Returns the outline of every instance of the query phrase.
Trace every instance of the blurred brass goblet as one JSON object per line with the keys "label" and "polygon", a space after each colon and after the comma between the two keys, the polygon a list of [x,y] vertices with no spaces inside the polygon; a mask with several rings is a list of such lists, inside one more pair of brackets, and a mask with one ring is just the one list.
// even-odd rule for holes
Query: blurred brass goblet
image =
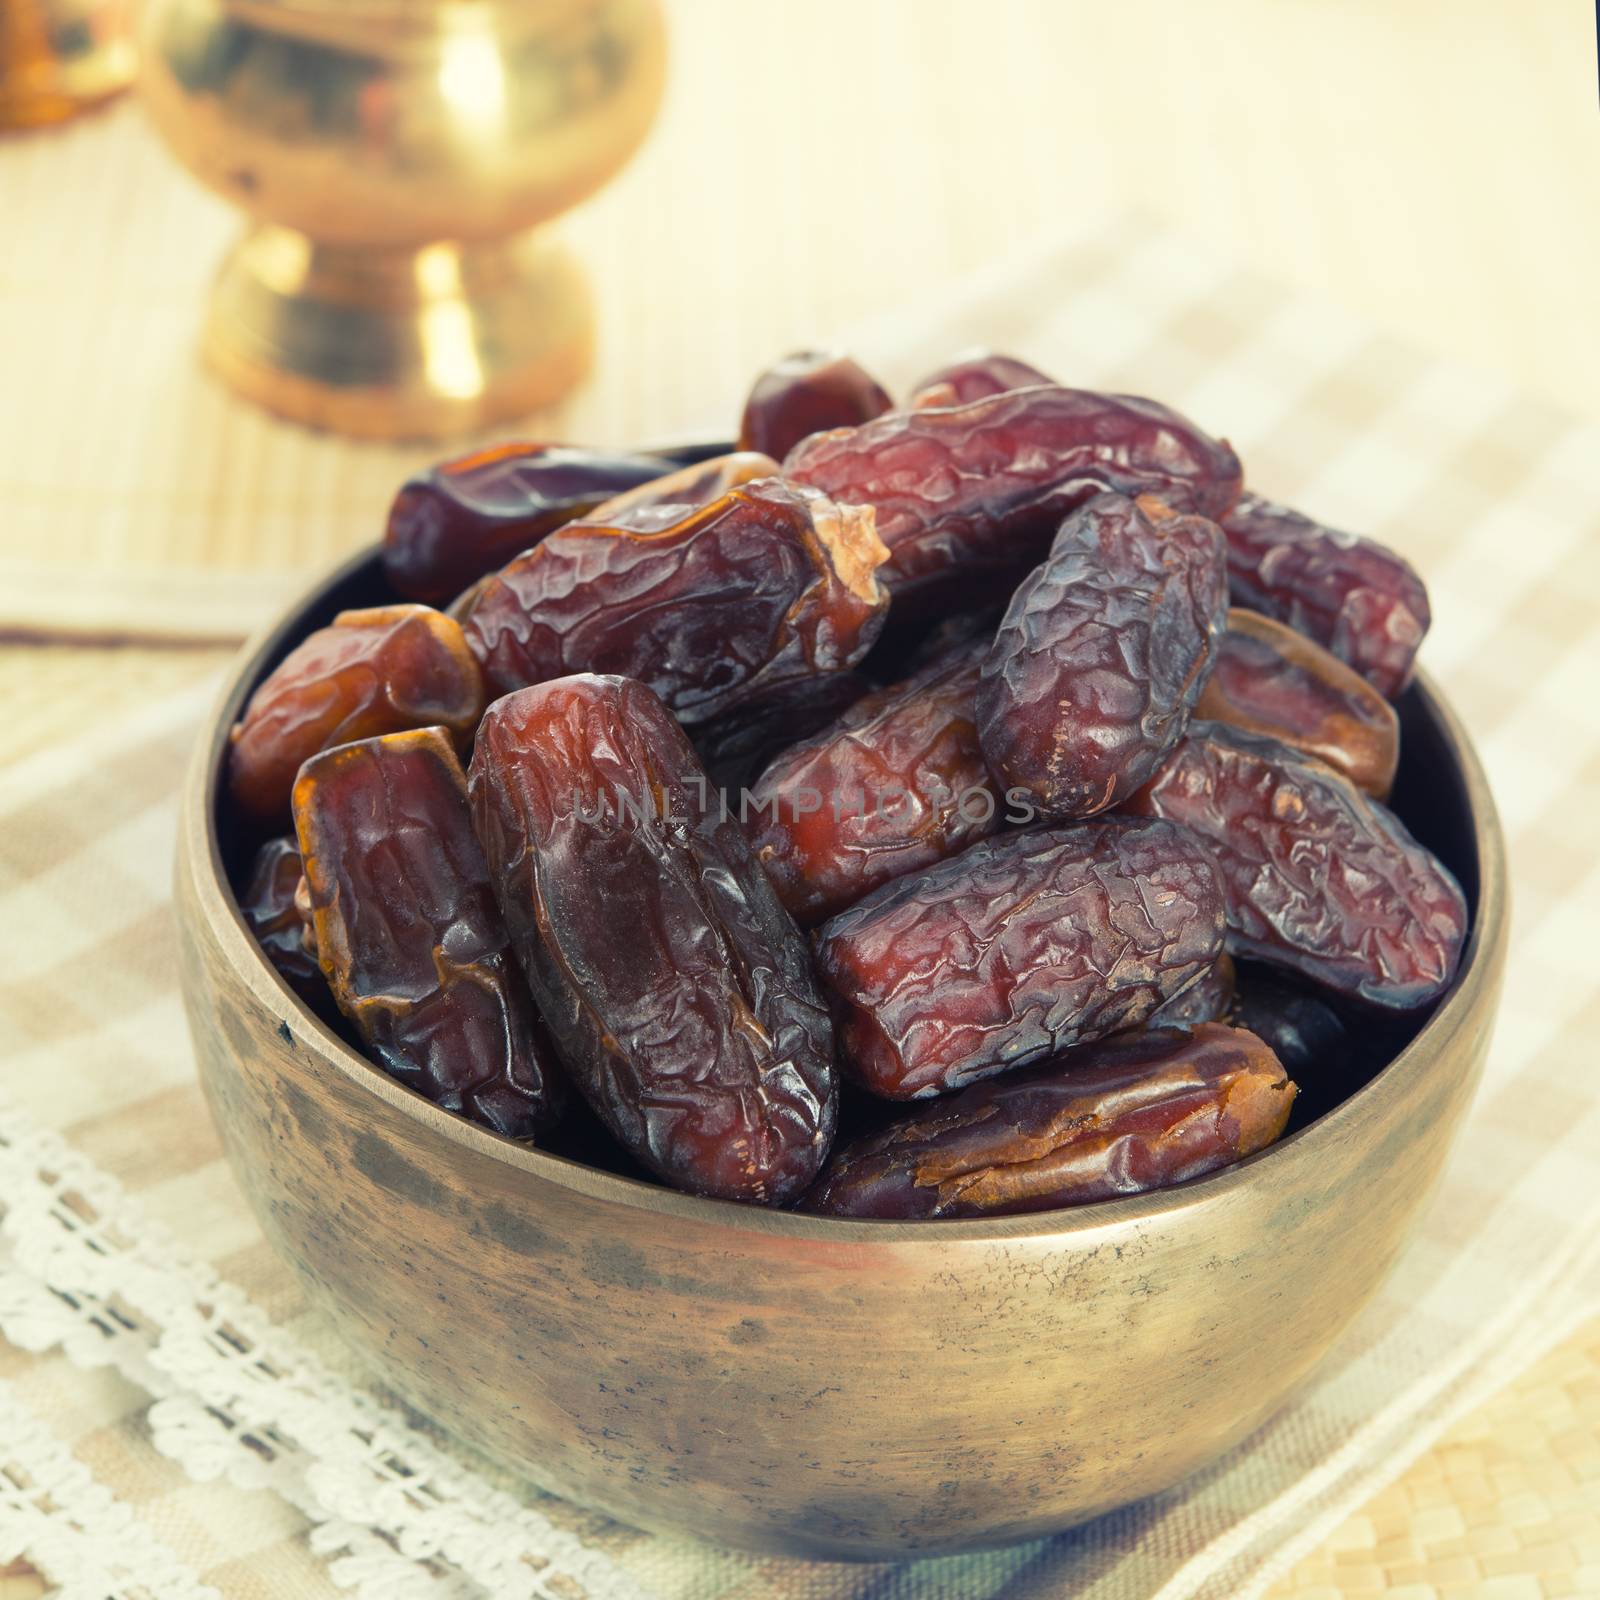
{"label": "blurred brass goblet", "polygon": [[145,0],[141,86],[155,122],[183,164],[254,219],[220,270],[203,339],[204,354],[229,383],[270,409],[307,423],[370,437],[442,436],[528,410],[557,398],[583,373],[590,359],[592,316],[583,277],[564,251],[532,229],[598,188],[637,148],[660,102],[665,37],[657,0]]}
{"label": "blurred brass goblet", "polygon": [[130,0],[0,0],[0,129],[40,126],[60,121],[125,89],[134,76],[135,60]]}

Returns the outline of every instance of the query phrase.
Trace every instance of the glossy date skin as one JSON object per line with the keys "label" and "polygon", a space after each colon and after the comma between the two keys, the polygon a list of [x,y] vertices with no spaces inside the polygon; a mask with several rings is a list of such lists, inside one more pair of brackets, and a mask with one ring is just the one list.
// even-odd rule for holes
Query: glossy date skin
{"label": "glossy date skin", "polygon": [[1147,1020],[1145,1027],[1190,1027],[1202,1023],[1221,1021],[1228,1018],[1237,996],[1236,968],[1232,959],[1224,950],[1210,968],[1156,1009]]}
{"label": "glossy date skin", "polygon": [[440,606],[483,575],[496,569],[561,525],[624,491],[668,473],[671,463],[659,457],[614,454],[579,448],[518,442],[494,447],[431,466],[405,482],[392,505],[384,540],[384,571],[397,594]]}
{"label": "glossy date skin", "polygon": [[783,752],[762,775],[752,791],[746,826],[758,857],[789,912],[805,927],[837,913],[888,880],[951,856],[1001,828],[1005,807],[991,780],[977,738],[973,709],[979,670],[986,646],[982,640],[959,649],[906,681],[862,699],[829,728]]}
{"label": "glossy date skin", "polygon": [[1054,386],[1054,380],[1030,364],[1004,354],[980,351],[963,357],[927,376],[916,385],[908,399],[911,409],[962,405],[1000,393],[1040,385]]}
{"label": "glossy date skin", "polygon": [[1232,505],[1240,486],[1240,463],[1232,450],[1166,407],[1145,399],[1051,386],[1008,391],[961,406],[891,413],[861,426],[815,435],[791,451],[783,467],[788,477],[815,486],[843,502],[875,507],[878,533],[891,552],[883,573],[900,614],[930,616],[968,608],[1008,593],[1044,556],[1062,517],[1103,491],[1157,495],[1175,508],[1217,518]]}
{"label": "glossy date skin", "polygon": [[297,993],[310,1000],[322,989],[322,977],[312,943],[307,943],[308,925],[297,902],[296,892],[302,881],[302,864],[298,846],[293,838],[284,837],[267,840],[256,853],[247,882],[239,896],[239,909],[249,929],[275,969]]}
{"label": "glossy date skin", "polygon": [[735,820],[722,815],[686,737],[663,703],[641,683],[582,674],[527,689],[495,702],[480,727],[469,776],[474,820],[493,868],[500,902],[540,1010],[568,1073],[611,1132],[634,1157],[677,1188],[722,1198],[776,1204],[793,1199],[813,1180],[831,1140],[838,1110],[831,1024],[817,989],[804,938],[779,904]]}
{"label": "glossy date skin", "polygon": [[749,482],[779,475],[779,463],[769,456],[753,451],[736,451],[683,467],[609,499],[582,517],[587,522],[626,527],[635,532],[656,532],[681,519],[684,508],[705,505]]}
{"label": "glossy date skin", "polygon": [[836,352],[806,351],[785,357],[758,377],[746,401],[739,433],[739,448],[744,451],[759,451],[780,461],[799,442],[815,432],[865,423],[891,409],[891,396],[856,361]]}
{"label": "glossy date skin", "polygon": [[1211,670],[1228,609],[1221,530],[1205,517],[1172,513],[1157,501],[1107,494],[1094,499],[1064,520],[1047,559],[1017,590],[985,658],[975,703],[983,755],[1001,785],[1026,792],[1043,817],[1059,819],[1088,816],[1114,806],[1146,782],[1178,740]]}
{"label": "glossy date skin", "polygon": [[1042,1211],[1161,1189],[1205,1175],[1266,1147],[1283,1133],[1297,1088],[1264,1042],[1243,1030],[1207,1023],[1191,1029],[1152,1029],[1081,1047],[1038,1069],[972,1087],[835,1153],[802,1209],[823,1215],[907,1219],[963,1218]]}
{"label": "glossy date skin", "polygon": [[394,605],[342,612],[295,647],[253,693],[232,733],[228,761],[228,788],[234,804],[251,822],[272,828],[287,823],[292,786],[302,762],[332,745],[425,726],[443,725],[461,745],[469,739],[485,700],[480,671],[457,622],[423,605]]}
{"label": "glossy date skin", "polygon": [[753,786],[772,761],[789,748],[823,731],[860,700],[874,691],[874,684],[856,670],[797,680],[738,705],[693,729],[691,740],[713,786],[724,792],[736,813],[741,795]]}
{"label": "glossy date skin", "polygon": [[835,1005],[842,1069],[864,1090],[892,1100],[934,1096],[1136,1025],[1213,965],[1223,946],[1223,897],[1216,871],[1200,842],[1170,824],[1115,820],[1000,835],[924,871],[895,879],[822,926],[816,937],[817,970]]}
{"label": "glossy date skin", "polygon": [[464,775],[450,740],[441,729],[429,728],[341,745],[307,761],[294,788],[294,812],[320,963],[336,1002],[379,1064],[394,1077],[443,1107],[509,1137],[529,1140],[547,1131],[559,1113],[563,1093],[515,960],[469,815]]}
{"label": "glossy date skin", "polygon": [[1399,721],[1393,707],[1364,679],[1309,637],[1254,611],[1231,609],[1213,669],[1195,708],[1196,716],[1279,740],[1333,767],[1374,798],[1385,799],[1391,790],[1399,758]]}
{"label": "glossy date skin", "polygon": [[1415,657],[1432,619],[1426,588],[1410,564],[1379,542],[1330,528],[1294,510],[1247,492],[1221,521],[1227,540],[1230,583],[1235,604],[1265,614],[1312,638],[1352,668],[1386,698],[1393,699],[1408,686],[1414,671]]}
{"label": "glossy date skin", "polygon": [[1411,836],[1397,817],[1328,766],[1278,742],[1215,723],[1197,721],[1154,779],[1125,808],[1132,813],[1169,819],[1202,837],[1216,862],[1227,894],[1230,950],[1233,954],[1286,966],[1344,996],[1401,1011],[1427,1004],[1444,992],[1455,972],[1467,932],[1467,907],[1449,870]]}
{"label": "glossy date skin", "polygon": [[465,610],[463,628],[494,695],[581,671],[627,676],[648,684],[683,721],[697,723],[786,683],[846,670],[864,655],[882,628],[889,597],[875,574],[886,556],[869,509],[839,506],[818,492],[768,478],[745,485],[653,532],[580,521],[558,531],[485,582]]}

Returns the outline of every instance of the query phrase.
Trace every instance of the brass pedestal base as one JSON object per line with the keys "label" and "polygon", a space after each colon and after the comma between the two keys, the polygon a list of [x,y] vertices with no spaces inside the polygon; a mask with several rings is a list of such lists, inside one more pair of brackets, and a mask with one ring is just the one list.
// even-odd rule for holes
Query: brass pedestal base
{"label": "brass pedestal base", "polygon": [[329,247],[291,229],[265,224],[247,233],[224,263],[213,293],[204,340],[206,359],[231,386],[269,409],[298,422],[371,439],[430,438],[466,432],[555,401],[583,375],[591,361],[593,314],[583,275],[564,250],[536,232],[485,246],[439,243],[418,250]]}

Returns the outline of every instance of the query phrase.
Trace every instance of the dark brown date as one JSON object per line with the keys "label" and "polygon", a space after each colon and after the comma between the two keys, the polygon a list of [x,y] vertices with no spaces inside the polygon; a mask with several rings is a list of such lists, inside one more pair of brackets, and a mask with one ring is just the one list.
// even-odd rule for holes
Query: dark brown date
{"label": "dark brown date", "polygon": [[294,990],[304,998],[313,999],[322,988],[322,977],[312,942],[307,940],[308,926],[295,896],[302,879],[302,862],[296,841],[286,837],[267,840],[256,853],[246,885],[239,897],[239,908],[249,929],[275,969]]}
{"label": "dark brown date", "polygon": [[1251,964],[1240,976],[1229,1019],[1265,1040],[1295,1079],[1345,1077],[1345,1058],[1351,1054],[1351,1043],[1345,1022],[1333,1007],[1298,981]]}
{"label": "dark brown date", "polygon": [[234,803],[250,821],[271,827],[286,822],[295,775],[303,761],[332,745],[419,727],[442,725],[462,744],[469,739],[484,702],[483,678],[457,622],[422,605],[394,605],[339,613],[330,626],[316,630],[291,651],[253,693],[232,733],[228,764],[229,793]]}
{"label": "dark brown date", "polygon": [[987,653],[976,698],[978,733],[990,768],[1002,784],[1025,792],[1042,815],[1057,819],[1088,816],[1113,806],[1146,782],[1182,734],[1215,657],[1228,608],[1221,532],[1205,517],[1173,513],[1158,501],[1107,494],[1090,501],[1063,522],[1046,561],[1019,587]]}
{"label": "dark brown date", "polygon": [[1024,361],[998,353],[980,351],[964,357],[922,379],[912,391],[909,402],[912,409],[961,405],[996,394],[1023,388],[1054,384],[1054,380]]}
{"label": "dark brown date", "polygon": [[822,731],[875,688],[860,672],[850,671],[794,681],[734,707],[693,730],[692,741],[713,786],[727,795],[729,804],[736,808],[740,797],[782,751]]}
{"label": "dark brown date", "polygon": [[583,517],[582,521],[644,533],[656,532],[682,519],[686,508],[708,504],[742,485],[780,474],[779,464],[773,458],[755,451],[735,451],[686,466],[611,498]]}
{"label": "dark brown date", "polygon": [[1414,840],[1398,817],[1331,768],[1281,743],[1219,724],[1197,721],[1154,779],[1129,802],[1127,810],[1177,822],[1203,838],[1219,868],[1227,896],[1230,951],[1294,969],[1340,993],[1395,1010],[1421,1006],[1444,992],[1455,972],[1467,931],[1467,908],[1459,886],[1444,865]]}
{"label": "dark brown date", "polygon": [[1036,387],[1002,393],[961,406],[892,413],[858,427],[817,435],[797,446],[785,460],[785,474],[847,502],[874,506],[878,532],[891,553],[882,575],[900,611],[925,615],[975,607],[989,597],[1006,594],[1042,559],[1063,516],[1100,492],[1154,493],[1176,508],[1217,518],[1232,505],[1240,486],[1240,465],[1229,445],[1212,439],[1176,413],[1150,400],[1056,387]]}
{"label": "dark brown date", "polygon": [[758,857],[787,908],[803,926],[833,915],[888,880],[950,856],[1001,828],[1003,802],[994,789],[979,746],[974,720],[974,697],[985,644],[961,648],[905,682],[863,698],[828,729],[784,751],[760,778],[751,795],[745,823]]}
{"label": "dark brown date", "polygon": [[1215,869],[1201,843],[1176,826],[1115,820],[1001,835],[919,873],[895,879],[822,926],[817,935],[817,968],[834,1001],[843,1068],[865,1089],[892,1100],[937,1095],[1137,1024],[1213,965],[1223,946],[1223,897]]}
{"label": "dark brown date", "polygon": [[776,1204],[792,1199],[812,1181],[831,1141],[838,1109],[831,1026],[815,984],[804,938],[783,910],[735,820],[724,816],[679,725],[651,690],[632,680],[584,675],[531,687],[495,702],[480,727],[470,771],[473,814],[518,953],[563,1063],[593,1108],[629,1152],[669,1182],[696,1193]]}
{"label": "dark brown date", "polygon": [[558,531],[485,582],[465,611],[463,628],[495,694],[581,671],[623,675],[645,682],[686,722],[699,722],[789,681],[845,671],[864,655],[882,627],[889,596],[874,574],[886,556],[868,508],[839,506],[818,492],[771,478],[746,485],[654,532],[578,521]]}
{"label": "dark brown date", "polygon": [[529,1139],[549,1128],[559,1110],[560,1091],[490,883],[488,868],[471,825],[463,771],[445,731],[429,728],[341,745],[307,761],[294,787],[294,811],[321,967],[339,1007],[384,1070],[438,1104],[509,1137]]}
{"label": "dark brown date", "polygon": [[1386,799],[1392,786],[1399,756],[1399,722],[1393,707],[1363,677],[1305,635],[1254,611],[1237,608],[1230,611],[1214,666],[1194,710],[1197,716],[1277,739],[1327,763],[1375,798]]}
{"label": "dark brown date", "polygon": [[1049,1210],[1164,1188],[1208,1174],[1272,1144],[1285,1128],[1297,1089],[1263,1041],[1241,1030],[1208,1023],[1190,1029],[1152,1029],[1081,1047],[1042,1068],[968,1089],[837,1152],[802,1205],[806,1211],[835,1216],[913,1219],[977,1217]]}
{"label": "dark brown date", "polygon": [[788,356],[758,376],[745,404],[739,435],[739,450],[761,452],[780,460],[800,441],[818,431],[861,424],[889,411],[893,402],[887,392],[855,361],[839,353],[807,351]]}
{"label": "dark brown date", "polygon": [[1234,603],[1281,621],[1325,646],[1391,700],[1410,683],[1418,650],[1432,620],[1427,593],[1420,577],[1402,557],[1376,541],[1329,528],[1296,511],[1247,493],[1222,521],[1227,540],[1230,582]]}
{"label": "dark brown date", "polygon": [[1145,1024],[1149,1027],[1189,1027],[1204,1023],[1226,1020],[1236,999],[1236,969],[1232,959],[1224,950],[1210,968],[1156,1009]]}
{"label": "dark brown date", "polygon": [[589,511],[619,493],[671,471],[671,463],[660,457],[610,454],[586,449],[517,442],[490,448],[432,466],[406,481],[392,505],[385,535],[384,564],[389,583],[400,595],[440,606],[478,578],[508,562],[562,524]]}

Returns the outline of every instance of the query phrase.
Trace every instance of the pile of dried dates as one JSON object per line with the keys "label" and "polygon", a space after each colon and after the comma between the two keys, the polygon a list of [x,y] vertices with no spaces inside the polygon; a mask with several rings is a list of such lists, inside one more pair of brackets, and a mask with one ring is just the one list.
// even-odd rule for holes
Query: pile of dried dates
{"label": "pile of dried dates", "polygon": [[383,560],[396,603],[342,613],[298,644],[254,691],[231,737],[227,803],[258,852],[239,896],[247,920],[282,977],[404,1085],[497,1133],[709,1196],[851,1217],[948,1218],[1050,1209],[1180,1183],[1259,1150],[1339,1094],[1451,984],[1469,926],[1459,885],[1386,805],[1399,754],[1395,709],[1430,619],[1424,586],[1398,555],[1248,493],[1231,447],[1155,401],[1062,387],[1018,359],[978,354],[927,377],[901,407],[852,360],[803,354],[767,371],[750,392],[735,453],[694,461],[520,443],[445,463],[407,482],[393,506]]}

